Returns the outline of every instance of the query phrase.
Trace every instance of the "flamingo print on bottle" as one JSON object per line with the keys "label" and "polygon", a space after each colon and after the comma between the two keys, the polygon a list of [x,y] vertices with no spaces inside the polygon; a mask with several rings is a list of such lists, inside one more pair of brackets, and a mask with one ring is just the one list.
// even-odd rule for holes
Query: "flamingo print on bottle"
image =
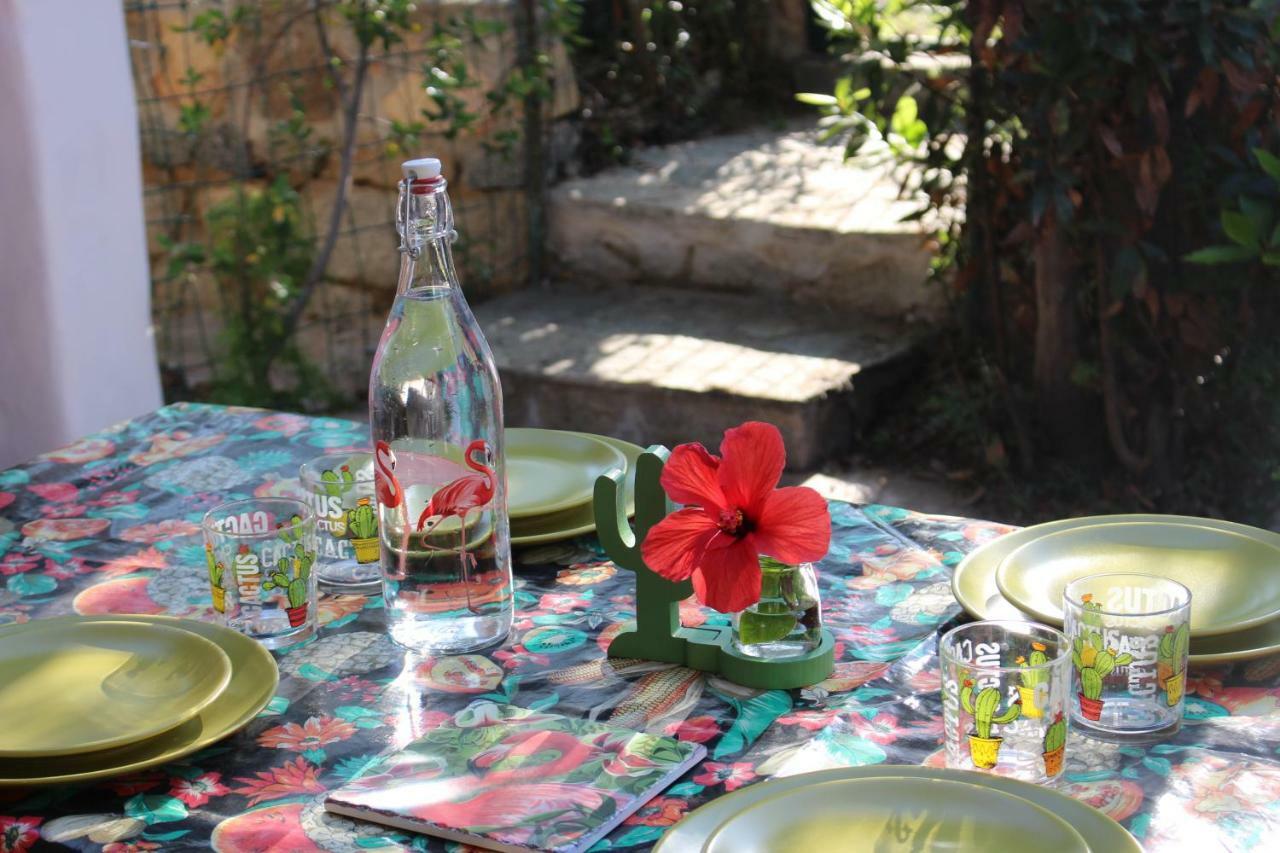
{"label": "flamingo print on bottle", "polygon": [[[493,471],[486,463],[491,460],[492,452],[487,442],[479,439],[470,442],[464,454],[465,464],[475,472],[463,475],[436,491],[417,521],[417,530],[428,534],[448,518],[453,517],[459,519],[459,553],[469,609],[474,610],[470,597],[469,561],[475,563],[466,550],[466,516],[473,510],[482,509],[490,504],[496,491],[496,479]],[[483,455],[483,462],[474,458],[477,453]],[[425,526],[432,518],[437,520],[429,527]]]}
{"label": "flamingo print on bottle", "polygon": [[507,508],[501,387],[492,354],[458,284],[450,247],[456,235],[452,211],[439,161],[428,158],[404,163],[397,215],[401,257],[398,291],[371,366],[369,392],[371,438],[375,447],[384,613],[389,634],[395,642],[418,653],[438,656],[471,652],[500,642],[510,630],[515,609]]}

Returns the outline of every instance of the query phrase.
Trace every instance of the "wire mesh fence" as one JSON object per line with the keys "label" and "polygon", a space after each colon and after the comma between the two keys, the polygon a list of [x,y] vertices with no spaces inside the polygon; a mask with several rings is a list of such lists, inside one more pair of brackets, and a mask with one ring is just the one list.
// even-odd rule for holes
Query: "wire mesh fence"
{"label": "wire mesh fence", "polygon": [[[521,285],[536,268],[540,242],[530,231],[540,216],[544,117],[572,112],[577,95],[562,47],[540,35],[529,2],[422,2],[359,0],[155,0],[123,0],[140,126],[157,347],[167,396],[318,410],[352,405],[363,396],[369,361],[394,291],[399,261],[394,226],[395,188],[403,158],[438,155],[444,162],[462,238],[455,247],[466,290],[473,298]],[[532,82],[527,69],[534,66],[551,70]]]}

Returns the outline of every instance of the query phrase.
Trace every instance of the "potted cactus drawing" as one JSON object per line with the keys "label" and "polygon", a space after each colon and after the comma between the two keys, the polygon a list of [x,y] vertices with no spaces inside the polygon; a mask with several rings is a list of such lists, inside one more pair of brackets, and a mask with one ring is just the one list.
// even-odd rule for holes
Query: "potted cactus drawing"
{"label": "potted cactus drawing", "polygon": [[1185,679],[1185,661],[1189,650],[1190,632],[1188,623],[1184,623],[1175,630],[1172,626],[1167,626],[1158,646],[1157,661],[1157,679],[1160,687],[1166,691],[1166,703],[1171,707],[1177,704],[1182,698]]}
{"label": "potted cactus drawing", "polygon": [[1062,767],[1067,729],[1067,725],[1062,712],[1058,712],[1053,721],[1046,729],[1043,740],[1043,756],[1046,776],[1055,776],[1061,771]]}
{"label": "potted cactus drawing", "polygon": [[370,504],[370,498],[360,498],[356,507],[347,512],[347,528],[352,538],[357,562],[363,564],[375,561],[379,558],[378,522],[375,510]]}
{"label": "potted cactus drawing", "polygon": [[309,578],[314,557],[306,552],[300,543],[294,547],[292,556],[288,555],[280,558],[274,571],[269,574],[262,587],[265,592],[275,589],[284,591],[289,605],[285,610],[291,627],[301,627],[306,619],[308,607]]}
{"label": "potted cactus drawing", "polygon": [[225,565],[216,560],[212,547],[206,544],[205,549],[208,575],[211,585],[212,604],[216,612],[225,613],[225,605],[226,591],[222,584],[225,571]]}
{"label": "potted cactus drawing", "polygon": [[1041,668],[1049,661],[1044,644],[1036,642],[1032,644],[1032,651],[1029,657],[1017,656],[1016,663],[1025,669],[1019,674],[1022,682],[1018,689],[1021,697],[1022,714],[1028,718],[1039,718],[1043,715],[1037,697],[1037,691],[1046,694],[1050,675],[1048,670]]}
{"label": "potted cactus drawing", "polygon": [[342,465],[337,473],[329,468],[321,472],[322,488],[328,497],[340,497],[356,481],[347,465]]}
{"label": "potted cactus drawing", "polygon": [[1081,690],[1078,695],[1081,713],[1087,720],[1099,721],[1104,702],[1101,698],[1104,680],[1117,666],[1125,666],[1132,662],[1132,655],[1125,653],[1117,656],[1114,649],[1105,648],[1100,632],[1087,631],[1074,638],[1072,652],[1072,662],[1079,675]]}
{"label": "potted cactus drawing", "polygon": [[976,767],[988,769],[996,765],[1003,738],[991,735],[993,724],[1004,725],[1019,717],[1022,708],[1016,701],[1001,713],[997,713],[1001,698],[1000,690],[990,687],[981,689],[975,699],[973,695],[973,680],[965,679],[960,696],[962,705],[966,711],[973,715],[976,733],[969,736],[971,760]]}

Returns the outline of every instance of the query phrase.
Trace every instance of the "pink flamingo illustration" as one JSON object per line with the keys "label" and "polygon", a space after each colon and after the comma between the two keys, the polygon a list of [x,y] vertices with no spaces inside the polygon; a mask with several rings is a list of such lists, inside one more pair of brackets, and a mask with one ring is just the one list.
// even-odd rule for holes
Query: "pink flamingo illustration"
{"label": "pink flamingo illustration", "polygon": [[[467,591],[468,609],[475,610],[471,603],[468,561],[475,563],[474,557],[468,554],[466,548],[466,517],[472,510],[484,508],[492,501],[496,490],[496,473],[485,464],[491,453],[489,446],[484,440],[476,439],[469,444],[464,454],[464,460],[467,466],[477,473],[466,474],[445,485],[434,494],[417,521],[417,531],[423,532],[428,519],[438,519],[424,531],[429,533],[450,517],[457,517],[460,523],[459,536],[459,550],[462,566],[464,587]],[[472,457],[477,453],[484,455],[483,462]]]}
{"label": "pink flamingo illustration", "polygon": [[402,531],[399,565],[394,573],[387,571],[392,580],[404,580],[406,576],[405,565],[407,554],[409,532],[408,511],[407,504],[404,500],[404,490],[394,472],[396,457],[394,452],[386,441],[376,441],[374,458],[376,471],[375,481],[378,500],[382,506],[389,508],[399,507]]}

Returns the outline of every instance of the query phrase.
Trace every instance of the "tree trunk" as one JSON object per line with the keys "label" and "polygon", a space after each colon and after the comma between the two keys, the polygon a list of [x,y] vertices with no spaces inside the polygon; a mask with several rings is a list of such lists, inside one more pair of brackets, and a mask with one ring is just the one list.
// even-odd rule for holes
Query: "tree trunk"
{"label": "tree trunk", "polygon": [[1074,271],[1064,235],[1051,204],[1037,232],[1034,255],[1037,319],[1034,362],[1034,388],[1037,410],[1043,431],[1056,447],[1069,451],[1078,450],[1087,445],[1088,422],[1083,395],[1071,378],[1079,356],[1076,315],[1072,286]]}

